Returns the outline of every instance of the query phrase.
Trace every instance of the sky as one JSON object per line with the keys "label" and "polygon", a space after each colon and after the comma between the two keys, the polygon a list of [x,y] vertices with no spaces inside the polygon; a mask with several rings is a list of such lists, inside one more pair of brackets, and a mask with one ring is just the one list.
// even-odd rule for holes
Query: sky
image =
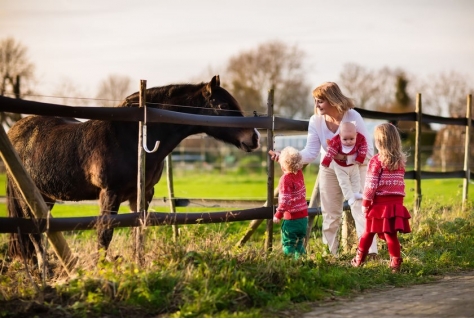
{"label": "sky", "polygon": [[11,36],[27,48],[30,61],[34,64],[37,81],[36,91],[49,96],[67,80],[87,97],[95,98],[100,82],[112,74],[130,77],[138,92],[140,79],[147,80],[147,87],[194,81],[208,81],[210,68],[225,82],[225,66],[231,57],[269,41],[278,40],[297,47],[306,53],[307,82],[315,87],[325,81],[337,81],[345,63],[355,63],[374,71],[384,67],[401,68],[422,78],[453,70],[474,79],[474,0],[346,0],[342,1],[316,0],[168,0],[79,0],[0,0],[0,40]]}

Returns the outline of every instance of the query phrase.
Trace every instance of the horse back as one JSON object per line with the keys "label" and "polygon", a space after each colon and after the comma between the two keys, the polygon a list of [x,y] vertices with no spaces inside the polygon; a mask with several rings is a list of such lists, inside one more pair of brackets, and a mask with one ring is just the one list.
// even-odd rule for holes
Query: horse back
{"label": "horse back", "polygon": [[9,130],[8,135],[25,168],[41,192],[52,199],[67,200],[74,200],[97,199],[101,189],[106,188],[108,183],[110,167],[114,161],[113,157],[121,151],[110,151],[119,144],[116,140],[113,127],[109,121],[93,121],[82,122],[69,118],[38,116],[30,116],[20,120]]}

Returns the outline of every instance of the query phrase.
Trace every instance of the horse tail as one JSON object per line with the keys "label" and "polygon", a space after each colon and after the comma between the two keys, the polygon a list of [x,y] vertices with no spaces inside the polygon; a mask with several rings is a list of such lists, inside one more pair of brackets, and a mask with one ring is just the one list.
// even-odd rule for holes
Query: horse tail
{"label": "horse tail", "polygon": [[[8,253],[12,258],[24,256],[27,260],[33,259],[32,260],[36,259],[35,249],[33,239],[37,243],[41,243],[41,238],[40,234],[20,234],[16,229],[15,232],[10,233],[10,239],[8,245]],[[18,218],[27,218],[33,216],[28,206],[23,199],[20,193],[12,180],[7,173],[7,187],[6,192],[8,216]]]}

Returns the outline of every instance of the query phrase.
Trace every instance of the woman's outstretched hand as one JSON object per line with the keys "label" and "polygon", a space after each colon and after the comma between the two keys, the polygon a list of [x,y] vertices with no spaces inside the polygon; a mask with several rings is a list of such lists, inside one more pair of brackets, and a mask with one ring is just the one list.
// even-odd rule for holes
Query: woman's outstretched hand
{"label": "woman's outstretched hand", "polygon": [[277,162],[278,162],[280,154],[280,152],[271,150],[268,151],[268,152],[271,157],[271,159]]}

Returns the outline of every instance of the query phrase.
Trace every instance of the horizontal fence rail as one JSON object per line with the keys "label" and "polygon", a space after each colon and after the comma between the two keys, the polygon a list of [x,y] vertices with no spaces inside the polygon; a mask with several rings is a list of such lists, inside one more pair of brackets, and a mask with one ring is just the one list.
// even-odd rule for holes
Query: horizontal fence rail
{"label": "horizontal fence rail", "polygon": [[[115,228],[132,227],[137,227],[142,226],[143,217],[136,212],[122,214],[91,217],[51,218],[32,219],[5,217],[0,217],[0,233],[17,233],[19,229],[21,233],[35,233],[69,231],[86,230],[92,230],[102,225]],[[163,212],[149,212],[146,226],[163,226],[170,225],[203,224],[228,222],[247,221],[257,219],[271,219],[273,215],[273,207],[259,207],[249,209],[215,212],[188,213],[184,212],[175,213]],[[308,216],[314,216],[321,215],[321,210],[319,206],[316,208],[308,208]],[[350,210],[349,206],[345,203],[344,210]]]}
{"label": "horizontal fence rail", "polygon": [[[96,107],[68,106],[24,100],[16,99],[0,96],[0,111],[5,112],[36,115],[70,117],[77,118],[116,121],[129,121],[136,122],[144,120],[143,110],[133,107]],[[239,127],[281,130],[307,131],[309,121],[301,120],[288,119],[275,116],[273,125],[273,118],[264,116],[244,117],[196,115],[151,108],[147,109],[147,121],[152,122],[173,123],[178,124],[186,122],[204,126]],[[389,120],[416,121],[416,112],[400,113],[389,113],[355,108],[363,118]],[[422,114],[422,123],[431,123],[466,126],[467,122],[467,118],[451,118]],[[471,125],[474,124],[474,120],[471,119]]]}

